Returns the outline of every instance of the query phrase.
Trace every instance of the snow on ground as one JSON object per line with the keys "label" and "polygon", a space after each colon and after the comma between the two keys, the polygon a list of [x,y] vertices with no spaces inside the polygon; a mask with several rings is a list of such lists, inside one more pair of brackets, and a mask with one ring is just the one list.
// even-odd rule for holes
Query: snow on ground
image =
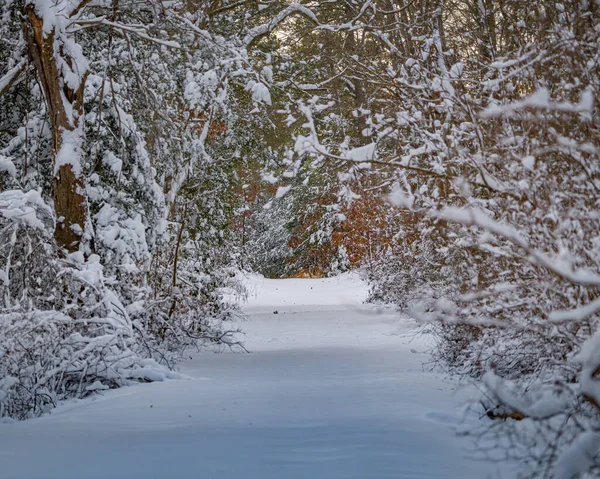
{"label": "snow on ground", "polygon": [[193,379],[132,386],[62,406],[49,416],[24,422],[0,425],[0,478],[5,479],[106,479],[203,478],[290,479],[477,478],[496,477],[495,465],[467,461],[463,443],[455,437],[452,429],[461,419],[461,403],[468,391],[455,391],[453,384],[422,368],[428,338],[416,336],[413,322],[390,311],[379,311],[363,303],[367,288],[353,274],[334,278],[274,280],[246,277],[250,294],[245,309],[250,318],[241,323],[250,353],[195,353],[181,369]]}

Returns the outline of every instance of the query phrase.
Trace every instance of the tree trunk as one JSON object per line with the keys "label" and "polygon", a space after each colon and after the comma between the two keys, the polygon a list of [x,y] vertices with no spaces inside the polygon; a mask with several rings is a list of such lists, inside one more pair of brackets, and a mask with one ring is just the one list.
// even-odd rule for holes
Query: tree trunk
{"label": "tree trunk", "polygon": [[[366,118],[363,112],[366,106],[366,95],[363,80],[355,73],[351,79],[353,90],[354,106],[357,113],[355,120],[357,137],[360,145],[363,132],[367,128]],[[356,32],[351,30],[346,34],[345,45],[346,55],[351,56],[357,55],[360,60],[362,60],[361,56],[363,52],[363,42],[356,38]],[[347,21],[353,17],[353,11],[350,6],[346,6]]]}
{"label": "tree trunk", "polygon": [[59,245],[71,252],[78,250],[88,218],[88,212],[82,160],[84,111],[83,106],[83,92],[88,73],[87,69],[77,72],[80,80],[76,88],[72,88],[64,77],[64,68],[59,68],[57,58],[67,62],[68,66],[74,70],[78,70],[81,65],[76,63],[70,56],[64,54],[62,42],[57,41],[56,26],[49,32],[44,30],[44,22],[31,4],[27,8],[28,31],[28,48],[45,94],[52,135],[53,170],[52,191],[56,216],[58,221],[54,234]]}

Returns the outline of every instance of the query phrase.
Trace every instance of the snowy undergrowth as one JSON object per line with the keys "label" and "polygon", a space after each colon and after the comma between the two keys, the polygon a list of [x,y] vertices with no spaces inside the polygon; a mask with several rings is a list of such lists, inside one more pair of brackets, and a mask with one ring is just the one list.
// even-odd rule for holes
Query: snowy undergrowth
{"label": "snowy undergrowth", "polygon": [[[2,298],[0,313],[0,418],[24,419],[41,415],[67,398],[81,398],[98,391],[142,381],[158,381],[182,376],[172,371],[184,347],[204,341],[217,341],[223,334],[218,323],[210,322],[220,312],[212,302],[213,315],[203,309],[189,310],[199,305],[180,304],[175,298],[155,300],[151,288],[129,284],[126,297],[121,285],[105,275],[99,256],[93,254],[86,258],[80,251],[64,257],[60,255],[52,235],[54,221],[51,210],[36,191],[11,190],[0,193],[0,262],[0,294]],[[165,326],[165,310],[171,311],[172,322]]]}

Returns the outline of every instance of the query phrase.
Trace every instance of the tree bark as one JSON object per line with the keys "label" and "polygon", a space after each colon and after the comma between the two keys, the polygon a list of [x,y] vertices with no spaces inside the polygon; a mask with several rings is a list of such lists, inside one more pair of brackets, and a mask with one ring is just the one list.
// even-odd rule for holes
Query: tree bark
{"label": "tree bark", "polygon": [[[354,104],[357,115],[355,121],[358,139],[362,138],[363,132],[367,127],[366,118],[363,112],[366,106],[366,94],[363,80],[355,73],[352,78]],[[357,55],[362,61],[363,45],[364,41],[357,40],[355,31],[351,30],[347,32],[345,43],[345,51],[346,55],[351,56]],[[353,16],[353,10],[351,6],[347,5],[345,10],[347,16],[346,21],[350,21]],[[362,142],[359,139],[359,144]]]}
{"label": "tree bark", "polygon": [[27,9],[28,33],[28,45],[30,54],[45,94],[52,134],[52,162],[53,166],[52,191],[56,216],[58,220],[54,234],[59,245],[70,252],[78,251],[88,218],[87,200],[81,156],[83,141],[83,125],[84,119],[83,94],[88,71],[79,72],[80,82],[76,89],[71,88],[63,76],[63,72],[57,61],[57,56],[61,56],[72,67],[72,59],[67,55],[63,55],[61,43],[57,41],[57,33],[55,27],[49,32],[45,32],[43,19],[37,14],[33,6],[29,5]]}

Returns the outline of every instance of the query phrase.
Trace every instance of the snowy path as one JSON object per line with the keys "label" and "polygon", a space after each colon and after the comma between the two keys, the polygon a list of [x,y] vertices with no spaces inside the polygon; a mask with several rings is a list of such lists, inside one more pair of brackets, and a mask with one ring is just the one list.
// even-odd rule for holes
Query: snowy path
{"label": "snowy path", "polygon": [[412,323],[388,312],[379,314],[361,304],[366,288],[350,275],[326,280],[251,280],[251,299],[246,307],[251,319],[241,325],[247,333],[246,344],[253,354],[200,353],[185,364],[182,371],[195,379],[140,385],[106,393],[104,397],[66,405],[48,417],[20,423],[0,425],[0,478],[24,479],[103,479],[204,478],[286,479],[481,478],[495,477],[491,465],[468,462],[450,427],[460,419],[460,404],[465,392],[454,393],[452,384],[421,368],[425,338],[412,338]]}

